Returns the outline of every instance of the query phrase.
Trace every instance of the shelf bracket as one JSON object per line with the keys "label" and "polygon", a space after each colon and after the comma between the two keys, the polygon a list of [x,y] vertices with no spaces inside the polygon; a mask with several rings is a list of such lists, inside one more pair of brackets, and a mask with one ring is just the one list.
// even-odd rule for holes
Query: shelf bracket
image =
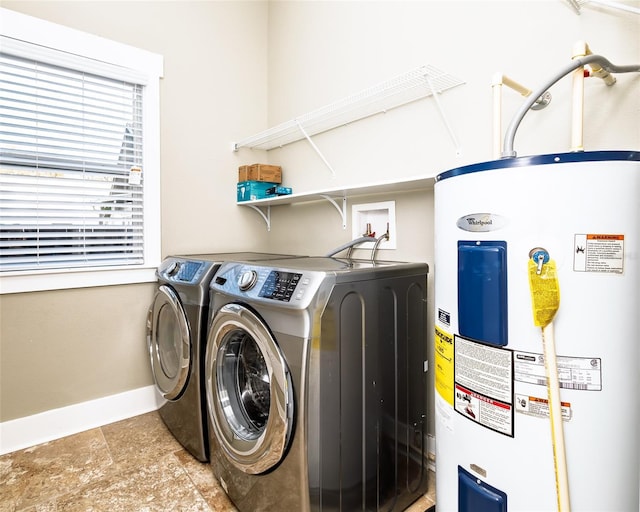
{"label": "shelf bracket", "polygon": [[298,119],[295,120],[295,121],[299,129],[304,136],[331,172],[334,179],[336,175],[333,168],[324,156],[320,150],[317,146],[312,140]]}
{"label": "shelf bracket", "polygon": [[346,208],[347,198],[345,197],[342,198],[342,206],[339,206],[338,202],[335,199],[328,195],[320,194],[323,198],[330,202],[336,209],[340,215],[342,219],[342,228],[346,230]]}
{"label": "shelf bracket", "polygon": [[428,85],[430,89],[438,110],[442,118],[446,128],[447,129],[455,147],[456,155],[459,156],[462,154],[462,150],[450,124],[449,123],[442,106],[438,96],[440,92],[435,88],[431,78],[428,73],[424,73],[424,76]]}
{"label": "shelf bracket", "polygon": [[271,223],[271,214],[270,216],[271,210],[271,206],[267,204],[266,211],[266,215],[264,212],[260,207],[253,205],[249,204],[245,205],[248,206],[258,212],[265,222],[267,227],[267,231],[270,231]]}

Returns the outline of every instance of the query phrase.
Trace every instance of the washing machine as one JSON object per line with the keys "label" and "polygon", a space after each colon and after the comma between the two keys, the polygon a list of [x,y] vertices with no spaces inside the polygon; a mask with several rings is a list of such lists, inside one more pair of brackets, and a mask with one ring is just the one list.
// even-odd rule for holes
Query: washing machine
{"label": "washing machine", "polygon": [[205,379],[212,471],[240,512],[271,511],[305,511],[402,510],[427,491],[428,477],[426,439],[427,383],[427,263],[374,262],[322,257],[223,264],[211,283],[210,321],[205,360]]}
{"label": "washing machine", "polygon": [[159,411],[161,418],[178,441],[199,461],[208,461],[208,442],[204,395],[202,383],[203,377],[202,369],[209,303],[209,284],[215,273],[223,262],[229,260],[238,261],[287,257],[286,255],[248,252],[207,254],[166,257],[156,271],[159,285],[148,313],[147,322],[147,340],[153,376],[157,390],[165,400]]}

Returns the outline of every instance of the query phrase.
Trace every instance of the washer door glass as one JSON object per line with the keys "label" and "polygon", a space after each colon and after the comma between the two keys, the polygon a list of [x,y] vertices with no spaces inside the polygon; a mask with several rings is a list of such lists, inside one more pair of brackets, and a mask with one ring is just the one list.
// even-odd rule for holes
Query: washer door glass
{"label": "washer door glass", "polygon": [[149,312],[147,327],[147,337],[151,361],[152,371],[157,388],[165,399],[170,400],[178,398],[186,387],[190,366],[190,335],[187,318],[183,307],[175,291],[170,286],[162,285],[157,292]]}
{"label": "washer door glass", "polygon": [[269,470],[280,462],[289,443],[293,420],[293,405],[291,379],[284,357],[266,326],[250,309],[237,304],[226,304],[215,316],[210,328],[206,356],[206,389],[209,413],[215,436],[224,454],[236,467],[249,474],[257,474]]}

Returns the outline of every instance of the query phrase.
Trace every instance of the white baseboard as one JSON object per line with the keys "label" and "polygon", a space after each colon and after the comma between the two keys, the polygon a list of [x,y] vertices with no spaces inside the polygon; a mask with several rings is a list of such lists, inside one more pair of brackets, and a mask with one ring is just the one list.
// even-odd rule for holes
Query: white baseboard
{"label": "white baseboard", "polygon": [[155,386],[151,385],[110,396],[43,412],[30,416],[0,423],[0,455],[26,448],[98,427],[158,409],[164,401],[157,392]]}
{"label": "white baseboard", "polygon": [[435,452],[436,454],[435,443],[435,436],[432,435],[427,435],[428,465],[429,469],[434,472],[436,471],[435,461],[436,457]]}

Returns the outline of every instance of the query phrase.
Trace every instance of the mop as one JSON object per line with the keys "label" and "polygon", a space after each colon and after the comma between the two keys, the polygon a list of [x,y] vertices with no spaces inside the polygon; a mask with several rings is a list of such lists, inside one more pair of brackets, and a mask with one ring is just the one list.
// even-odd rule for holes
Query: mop
{"label": "mop", "polygon": [[543,351],[547,381],[549,412],[551,427],[558,512],[570,512],[570,506],[568,478],[562,419],[562,415],[553,324],[554,317],[559,307],[560,299],[560,294],[555,261],[550,259],[549,254],[546,250],[539,248],[531,249],[528,268],[530,289],[532,301],[534,324],[542,328]]}

